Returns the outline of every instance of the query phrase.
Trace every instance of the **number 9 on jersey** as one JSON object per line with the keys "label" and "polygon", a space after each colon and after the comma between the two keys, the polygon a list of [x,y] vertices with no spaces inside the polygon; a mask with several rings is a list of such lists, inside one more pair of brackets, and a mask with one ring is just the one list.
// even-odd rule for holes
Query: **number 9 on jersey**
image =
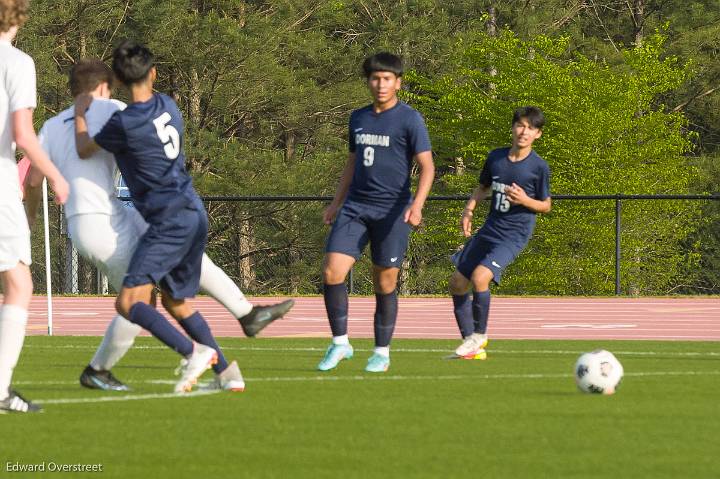
{"label": "number 9 on jersey", "polygon": [[363,153],[364,160],[363,161],[364,166],[369,167],[373,165],[374,161],[374,149],[375,148],[367,146],[369,147],[364,148]]}

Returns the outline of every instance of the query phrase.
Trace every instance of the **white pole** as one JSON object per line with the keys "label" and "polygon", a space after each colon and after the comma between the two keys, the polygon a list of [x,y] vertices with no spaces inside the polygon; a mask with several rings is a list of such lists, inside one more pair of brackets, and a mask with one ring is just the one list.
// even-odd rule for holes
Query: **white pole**
{"label": "white pole", "polygon": [[51,265],[50,248],[49,225],[48,199],[47,184],[47,180],[43,179],[43,206],[44,228],[45,251],[46,281],[47,306],[48,316],[48,321],[47,325],[48,329],[48,335],[53,336],[53,319],[51,279]]}

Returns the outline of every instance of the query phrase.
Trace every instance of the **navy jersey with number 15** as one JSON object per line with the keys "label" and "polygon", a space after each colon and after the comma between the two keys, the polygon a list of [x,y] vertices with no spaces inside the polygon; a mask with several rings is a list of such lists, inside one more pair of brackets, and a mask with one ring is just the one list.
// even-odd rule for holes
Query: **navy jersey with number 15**
{"label": "navy jersey with number 15", "polygon": [[133,203],[146,220],[163,219],[193,202],[197,197],[185,167],[185,159],[182,149],[184,126],[182,116],[175,102],[168,96],[157,93],[146,102],[131,103],[125,110],[115,112],[98,134],[94,137],[94,141],[102,148],[114,154],[119,169],[132,197]]}
{"label": "navy jersey with number 15", "polygon": [[394,107],[379,113],[375,112],[372,105],[353,111],[349,123],[349,151],[354,152],[356,157],[353,177],[348,196],[349,200],[380,205],[386,205],[408,200],[410,196],[410,176],[413,158],[416,154],[432,150],[428,133],[421,115],[410,106],[400,101]]}
{"label": "navy jersey with number 15", "polygon": [[542,201],[550,197],[550,170],[548,164],[533,150],[527,157],[519,161],[512,162],[509,158],[510,148],[500,148],[490,152],[480,175],[480,184],[491,188],[492,194],[489,214],[484,224],[477,234],[481,238],[491,243],[501,243],[514,246],[519,249],[524,248],[533,232],[536,220],[536,213],[523,206],[511,204],[505,193],[505,188],[514,183],[522,187],[529,197]]}

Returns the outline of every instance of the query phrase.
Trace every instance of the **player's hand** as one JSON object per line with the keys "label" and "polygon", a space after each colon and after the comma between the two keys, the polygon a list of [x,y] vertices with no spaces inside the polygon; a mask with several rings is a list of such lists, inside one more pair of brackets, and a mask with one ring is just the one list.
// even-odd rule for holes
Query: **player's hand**
{"label": "player's hand", "polygon": [[324,224],[331,225],[334,221],[340,207],[333,202],[325,208],[322,215]]}
{"label": "player's hand", "polygon": [[511,204],[516,205],[524,205],[529,198],[523,188],[513,182],[512,185],[506,187],[505,192],[506,195]]}
{"label": "player's hand", "polygon": [[418,227],[422,220],[422,208],[416,206],[412,204],[405,210],[404,217],[404,222],[409,224],[413,227]]}
{"label": "player's hand", "polygon": [[462,213],[460,225],[462,233],[466,237],[470,237],[472,230],[472,212],[466,209]]}
{"label": "player's hand", "polygon": [[83,116],[90,106],[93,100],[93,96],[88,93],[80,93],[75,99],[75,116]]}
{"label": "player's hand", "polygon": [[59,177],[52,180],[48,178],[48,182],[55,195],[54,202],[59,205],[66,203],[69,193],[69,185],[66,181],[62,176],[57,176]]}

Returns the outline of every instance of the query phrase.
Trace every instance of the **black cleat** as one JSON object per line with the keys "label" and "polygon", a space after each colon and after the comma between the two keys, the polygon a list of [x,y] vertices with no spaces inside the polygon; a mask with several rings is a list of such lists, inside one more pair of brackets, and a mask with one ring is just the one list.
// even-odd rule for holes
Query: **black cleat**
{"label": "black cleat", "polygon": [[130,391],[129,387],[117,379],[109,370],[105,371],[97,371],[88,365],[83,371],[79,379],[81,385],[90,389],[98,389],[106,391]]}
{"label": "black cleat", "polygon": [[31,402],[22,397],[19,393],[11,389],[8,397],[0,401],[0,414],[13,413],[29,413],[42,412],[42,407]]}
{"label": "black cleat", "polygon": [[270,306],[254,306],[252,310],[247,314],[238,319],[246,336],[250,337],[254,337],[263,329],[272,322],[284,316],[294,305],[294,300],[290,299]]}

